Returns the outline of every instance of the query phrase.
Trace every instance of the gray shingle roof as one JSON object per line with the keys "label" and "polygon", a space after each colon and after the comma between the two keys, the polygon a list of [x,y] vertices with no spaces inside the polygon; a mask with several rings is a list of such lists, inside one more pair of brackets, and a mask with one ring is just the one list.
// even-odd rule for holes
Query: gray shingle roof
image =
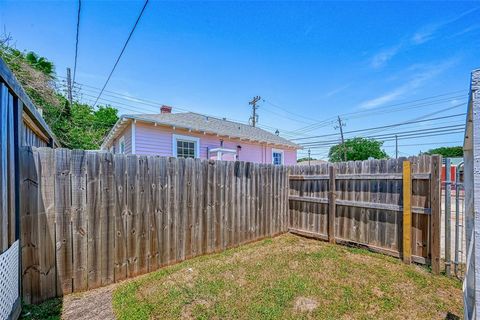
{"label": "gray shingle roof", "polygon": [[203,131],[208,133],[212,133],[235,138],[249,139],[264,142],[277,144],[300,149],[300,146],[284,138],[257,127],[253,127],[249,125],[190,112],[184,113],[143,114],[125,115],[124,118],[134,119],[138,120],[151,121],[163,125],[174,126],[178,128],[183,128],[195,131]]}

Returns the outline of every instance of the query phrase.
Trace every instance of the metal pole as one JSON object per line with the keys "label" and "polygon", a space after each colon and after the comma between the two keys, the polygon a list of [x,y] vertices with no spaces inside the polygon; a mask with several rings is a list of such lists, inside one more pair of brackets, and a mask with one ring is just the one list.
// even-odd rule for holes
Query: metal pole
{"label": "metal pole", "polygon": [[445,271],[447,276],[450,276],[451,270],[451,165],[450,158],[445,158]]}
{"label": "metal pole", "polygon": [[458,276],[459,254],[459,250],[460,242],[459,244],[460,236],[459,232],[460,224],[460,193],[462,185],[460,181],[460,168],[463,163],[456,166],[455,189],[455,241],[454,264],[454,272],[456,276]]}

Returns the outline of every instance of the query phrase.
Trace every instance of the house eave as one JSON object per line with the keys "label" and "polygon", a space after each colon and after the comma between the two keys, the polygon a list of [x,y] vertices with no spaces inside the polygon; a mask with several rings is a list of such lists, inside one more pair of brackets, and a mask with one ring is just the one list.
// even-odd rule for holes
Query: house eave
{"label": "house eave", "polygon": [[122,116],[107,135],[102,144],[101,147],[102,150],[108,149],[111,145],[113,141],[117,136],[119,132],[123,130],[125,125],[131,120],[154,124],[156,126],[160,125],[161,126],[173,128],[174,131],[178,129],[185,130],[191,132],[197,132],[203,134],[215,135],[219,137],[223,137],[231,139],[237,139],[240,141],[247,141],[251,142],[258,143],[280,147],[295,150],[299,150],[304,148],[300,146],[295,144],[286,144],[276,143],[254,139],[239,136],[225,135],[212,131],[199,128],[194,128],[186,126],[176,125],[169,123],[154,120],[146,118],[139,116]]}

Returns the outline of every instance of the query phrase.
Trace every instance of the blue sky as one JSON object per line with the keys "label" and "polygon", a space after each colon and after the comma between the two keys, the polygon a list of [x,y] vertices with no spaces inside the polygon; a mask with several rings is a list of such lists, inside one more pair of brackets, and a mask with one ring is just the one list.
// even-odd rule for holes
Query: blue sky
{"label": "blue sky", "polygon": [[[157,112],[156,103],[171,105],[178,111],[188,110],[247,122],[251,111],[247,102],[255,95],[262,96],[259,112],[259,124],[272,132],[278,128],[282,135],[291,139],[336,133],[334,118],[340,114],[346,123],[345,132],[392,124],[414,119],[447,116],[465,112],[470,70],[480,67],[480,2],[291,2],[169,2],[151,1],[107,88],[122,95],[110,94],[102,97],[116,102],[121,113]],[[4,1],[0,1],[0,27],[10,33],[17,48],[35,51],[55,62],[58,76],[65,76],[67,66],[73,67],[74,59],[77,2]],[[102,86],[143,4],[139,1],[84,1],[82,5],[77,80],[83,87],[81,99],[90,101]],[[400,141],[400,155],[413,154],[441,145],[461,144],[462,133],[413,139],[415,133]],[[365,134],[386,134],[460,124],[464,122],[464,116],[459,116],[369,132]],[[328,143],[311,149],[315,157],[322,158],[328,150]],[[392,141],[385,141],[385,149],[392,156],[394,150]],[[335,140],[338,135],[313,139],[319,142]],[[155,103],[138,102],[136,98],[146,99]]]}

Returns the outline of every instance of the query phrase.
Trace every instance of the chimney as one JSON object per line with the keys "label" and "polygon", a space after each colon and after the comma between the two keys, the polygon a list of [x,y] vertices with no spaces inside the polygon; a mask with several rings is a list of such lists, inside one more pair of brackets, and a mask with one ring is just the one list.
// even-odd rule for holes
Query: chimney
{"label": "chimney", "polygon": [[170,114],[172,110],[172,107],[166,105],[162,105],[160,109],[161,114]]}

